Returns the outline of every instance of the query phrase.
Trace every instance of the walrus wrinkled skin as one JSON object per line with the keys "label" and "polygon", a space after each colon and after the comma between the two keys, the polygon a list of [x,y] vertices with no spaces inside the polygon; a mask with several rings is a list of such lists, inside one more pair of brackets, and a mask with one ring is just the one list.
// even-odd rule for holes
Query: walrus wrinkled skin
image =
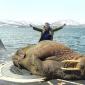
{"label": "walrus wrinkled skin", "polygon": [[[78,53],[73,51],[73,50],[66,46],[62,44],[58,43],[54,41],[50,41],[46,40],[47,41],[42,41],[35,45],[29,47],[29,46],[19,49],[13,56],[12,58],[14,65],[18,66],[18,67],[27,69],[28,70],[33,74],[46,77],[48,79],[60,78],[65,79],[80,79],[84,78],[85,74],[85,59],[84,55],[82,55]],[[77,65],[77,62],[75,66],[81,67],[80,68],[80,70],[78,71],[68,71],[70,72],[62,70],[61,67],[66,66],[64,67],[69,67],[69,66],[73,67],[75,65],[72,65],[72,62],[70,66],[69,64],[71,63],[66,63],[64,64],[61,62],[65,60],[76,60],[80,61]]]}

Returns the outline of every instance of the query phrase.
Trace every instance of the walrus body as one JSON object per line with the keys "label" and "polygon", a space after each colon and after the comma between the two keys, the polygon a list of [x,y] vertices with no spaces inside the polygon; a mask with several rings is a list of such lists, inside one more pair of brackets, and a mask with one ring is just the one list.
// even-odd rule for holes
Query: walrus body
{"label": "walrus body", "polygon": [[[17,51],[13,57],[13,62],[15,66],[16,64],[16,66],[24,68],[28,70],[33,74],[47,77],[49,79],[57,78],[70,79],[81,79],[82,75],[84,76],[85,70],[84,71],[85,67],[85,62],[84,64],[85,59],[84,56],[80,55],[80,54],[75,52],[68,47],[62,44],[54,42],[55,41],[42,41],[40,42],[36,45],[35,45],[28,47],[23,48]],[[82,67],[83,70],[78,72],[78,74],[74,72],[72,73],[75,73],[71,75],[69,72],[68,74],[64,72],[61,68],[63,66],[62,61],[64,61],[65,60],[77,60],[83,63],[79,63],[79,66]],[[66,64],[67,67],[70,64]],[[22,56],[20,55],[22,52]],[[19,52],[20,50],[21,52],[21,53]]]}

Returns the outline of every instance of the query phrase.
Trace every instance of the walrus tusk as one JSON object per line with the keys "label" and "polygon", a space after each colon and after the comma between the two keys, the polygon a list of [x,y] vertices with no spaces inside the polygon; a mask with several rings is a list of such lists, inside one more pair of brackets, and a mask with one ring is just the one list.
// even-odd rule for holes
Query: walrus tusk
{"label": "walrus tusk", "polygon": [[61,68],[62,70],[71,71],[80,71],[80,68]]}
{"label": "walrus tusk", "polygon": [[65,63],[66,62],[70,62],[79,63],[81,61],[77,60],[64,60],[61,62]]}

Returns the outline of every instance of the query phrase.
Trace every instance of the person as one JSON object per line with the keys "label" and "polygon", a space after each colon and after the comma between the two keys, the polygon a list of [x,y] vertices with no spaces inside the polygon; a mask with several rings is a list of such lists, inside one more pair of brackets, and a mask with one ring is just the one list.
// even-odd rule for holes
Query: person
{"label": "person", "polygon": [[49,23],[47,21],[43,27],[43,29],[38,28],[34,26],[33,27],[30,23],[30,27],[31,27],[35,30],[41,32],[41,36],[39,42],[43,40],[53,40],[53,38],[54,32],[55,32],[63,28],[66,24],[63,25],[57,28],[53,29],[51,27]]}

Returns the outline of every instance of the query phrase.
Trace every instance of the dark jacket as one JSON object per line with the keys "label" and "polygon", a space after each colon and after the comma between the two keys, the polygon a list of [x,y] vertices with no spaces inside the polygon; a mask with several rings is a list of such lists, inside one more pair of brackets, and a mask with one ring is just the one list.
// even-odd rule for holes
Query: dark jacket
{"label": "dark jacket", "polygon": [[59,30],[63,28],[64,26],[65,25],[61,26],[57,28],[53,29],[51,27],[48,31],[44,31],[44,29],[36,28],[38,27],[33,27],[34,30],[41,32],[41,36],[39,41],[46,40],[53,40],[53,38],[54,32]]}

